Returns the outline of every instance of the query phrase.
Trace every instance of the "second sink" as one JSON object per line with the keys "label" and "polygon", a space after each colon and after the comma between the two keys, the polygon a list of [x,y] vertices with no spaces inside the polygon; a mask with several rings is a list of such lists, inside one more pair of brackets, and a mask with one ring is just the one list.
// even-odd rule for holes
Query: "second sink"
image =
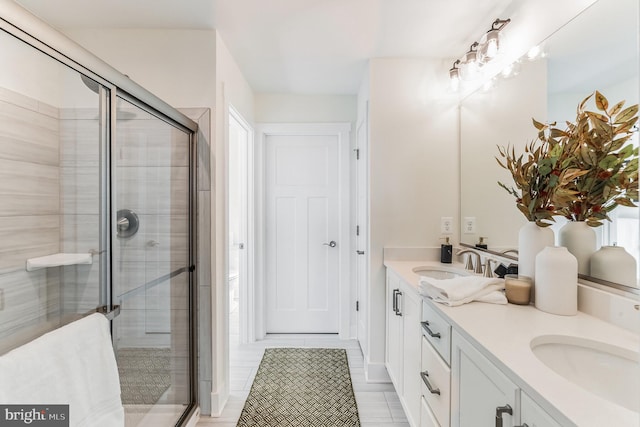
{"label": "second sink", "polygon": [[548,367],[561,376],[584,389],[592,393],[635,412],[639,412],[640,392],[640,385],[638,381],[640,374],[639,353],[602,342],[577,337],[558,335],[546,335],[534,338],[531,342],[531,348],[536,357]]}

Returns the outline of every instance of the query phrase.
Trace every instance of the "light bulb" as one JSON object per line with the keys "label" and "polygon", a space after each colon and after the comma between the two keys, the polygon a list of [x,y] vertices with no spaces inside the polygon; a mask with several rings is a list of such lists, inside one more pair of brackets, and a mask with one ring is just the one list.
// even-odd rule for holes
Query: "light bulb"
{"label": "light bulb", "polygon": [[457,91],[459,87],[460,81],[460,70],[456,66],[454,63],[454,67],[449,70],[450,76],[450,81],[451,87],[453,91]]}
{"label": "light bulb", "polygon": [[497,30],[490,30],[486,35],[486,40],[484,44],[484,48],[482,50],[484,54],[484,60],[485,62],[492,59],[496,57],[498,53],[500,45],[500,32]]}
{"label": "light bulb", "polygon": [[540,47],[540,46],[537,46],[537,45],[530,48],[527,54],[527,58],[530,60],[534,60],[538,58],[541,54],[542,51]]}

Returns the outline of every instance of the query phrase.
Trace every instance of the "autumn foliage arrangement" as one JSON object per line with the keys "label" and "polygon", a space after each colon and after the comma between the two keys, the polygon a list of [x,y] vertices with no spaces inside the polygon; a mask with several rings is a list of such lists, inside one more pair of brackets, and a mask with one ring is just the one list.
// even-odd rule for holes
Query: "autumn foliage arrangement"
{"label": "autumn foliage arrangement", "polygon": [[[634,132],[634,127],[638,121],[638,104],[624,108],[624,100],[610,107],[608,100],[597,91],[579,103],[575,122],[567,122],[564,130],[552,124],[543,124],[534,119],[533,124],[538,131],[538,138],[526,146],[523,154],[517,155],[513,147],[498,146],[499,155],[496,159],[500,166],[508,170],[513,177],[514,185],[508,186],[501,182],[497,183],[516,198],[516,205],[529,221],[535,221],[537,225],[544,227],[551,225],[554,216],[563,216],[572,221],[584,221],[591,227],[601,226],[603,220],[610,220],[608,213],[618,206],[636,206],[638,199],[638,147],[633,147],[630,140]],[[585,106],[593,97],[597,111],[588,111]]]}

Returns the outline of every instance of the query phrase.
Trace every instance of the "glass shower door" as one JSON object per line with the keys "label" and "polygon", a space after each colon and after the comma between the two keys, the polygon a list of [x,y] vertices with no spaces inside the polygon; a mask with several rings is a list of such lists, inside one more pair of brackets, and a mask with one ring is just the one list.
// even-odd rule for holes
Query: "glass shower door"
{"label": "glass shower door", "polygon": [[112,149],[113,218],[112,229],[112,272],[114,302],[120,305],[120,315],[114,320],[113,339],[119,368],[123,402],[127,418],[127,426],[148,425],[174,425],[191,403],[190,300],[190,199],[190,134],[166,121],[162,120],[130,101],[118,97],[117,102],[115,143]]}

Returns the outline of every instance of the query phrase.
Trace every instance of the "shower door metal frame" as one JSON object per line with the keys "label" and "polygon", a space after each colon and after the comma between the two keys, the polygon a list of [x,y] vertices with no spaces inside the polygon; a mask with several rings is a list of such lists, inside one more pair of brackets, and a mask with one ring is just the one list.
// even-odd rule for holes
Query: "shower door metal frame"
{"label": "shower door metal frame", "polygon": [[99,114],[101,127],[100,140],[100,213],[102,219],[100,225],[100,275],[101,279],[100,302],[105,315],[115,315],[112,296],[111,275],[112,264],[111,249],[112,226],[115,216],[112,210],[112,193],[111,157],[113,153],[113,139],[116,134],[116,99],[120,97],[134,103],[149,113],[189,134],[189,256],[188,260],[189,286],[189,348],[190,402],[175,425],[182,425],[193,416],[198,405],[197,338],[197,288],[195,268],[196,252],[196,231],[197,195],[196,191],[197,139],[198,124],[152,93],[136,83],[11,0],[0,0],[0,29],[72,69],[92,79],[100,84],[100,95]]}
{"label": "shower door metal frame", "polygon": [[[197,213],[197,148],[197,133],[161,113],[148,104],[135,97],[116,88],[111,94],[110,104],[111,108],[111,142],[116,138],[117,116],[117,99],[120,98],[143,110],[147,113],[188,134],[189,138],[189,175],[188,184],[189,188],[188,207],[188,217],[189,221],[188,232],[188,260],[186,268],[188,275],[188,283],[189,291],[188,295],[189,315],[189,349],[190,405],[180,417],[176,425],[184,425],[193,414],[198,404],[198,384],[197,331],[197,276],[196,271],[197,249],[196,235]],[[111,158],[116,157],[117,144],[111,143]],[[116,219],[115,203],[111,203],[110,217]],[[112,191],[109,195],[113,195],[114,185]],[[112,219],[110,226],[115,223]],[[169,274],[174,275],[176,271]]]}

